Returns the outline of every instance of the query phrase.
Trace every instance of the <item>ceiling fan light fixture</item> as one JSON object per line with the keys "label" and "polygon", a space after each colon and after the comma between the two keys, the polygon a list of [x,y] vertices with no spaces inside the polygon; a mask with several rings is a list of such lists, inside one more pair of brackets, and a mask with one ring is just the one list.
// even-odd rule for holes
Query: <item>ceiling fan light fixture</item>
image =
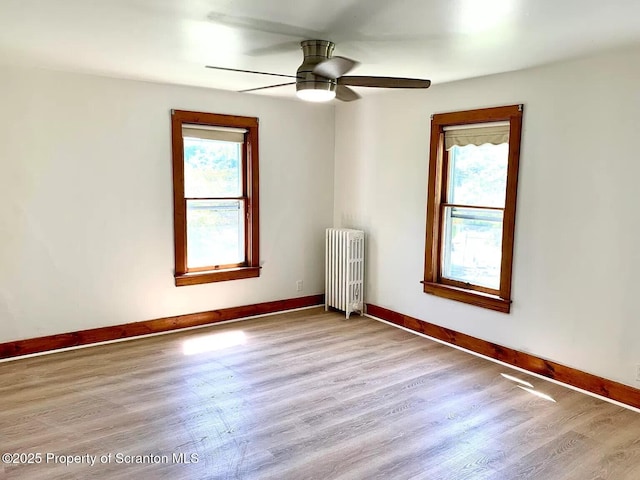
{"label": "ceiling fan light fixture", "polygon": [[296,92],[297,97],[303,100],[311,102],[326,102],[331,100],[335,98],[336,94],[335,90],[317,89],[310,88],[306,89],[298,89]]}

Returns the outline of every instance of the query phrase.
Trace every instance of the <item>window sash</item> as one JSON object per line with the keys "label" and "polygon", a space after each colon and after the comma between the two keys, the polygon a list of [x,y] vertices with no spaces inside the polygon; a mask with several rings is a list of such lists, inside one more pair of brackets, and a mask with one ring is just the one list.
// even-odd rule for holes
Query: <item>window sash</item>
{"label": "window sash", "polygon": [[[246,230],[247,226],[246,199],[242,198],[232,199],[225,198],[221,199],[199,199],[186,199],[187,217],[187,272],[204,271],[238,267],[246,265]],[[233,222],[233,213],[237,211],[237,225],[231,225],[232,228],[224,228],[224,224],[215,225],[217,232],[206,231],[207,215],[202,215],[198,218],[193,218],[194,222],[205,223],[205,228],[196,228],[189,220],[190,212],[193,217],[196,209],[205,210],[222,217]],[[190,238],[189,234],[202,236],[203,230],[205,235],[213,233],[220,236],[215,242],[209,241],[207,246],[207,238],[201,238],[199,242],[194,238]],[[194,260],[194,258],[215,258],[219,261],[203,264]],[[220,261],[220,258],[230,260],[233,255],[237,255],[235,261]],[[201,206],[190,209],[190,205],[199,204]],[[222,254],[216,250],[223,250]],[[231,237],[235,237],[236,243]],[[237,207],[233,204],[237,203]]]}
{"label": "window sash", "polygon": [[[466,204],[480,207],[484,206],[504,208],[506,197],[506,180],[508,164],[508,143],[499,143],[497,144],[485,144],[468,149],[456,147],[444,151],[444,168],[446,169],[447,181],[443,188],[445,188],[445,201],[452,203]],[[465,170],[472,168],[473,160],[469,164],[471,155],[487,160],[492,163],[471,178],[464,177]],[[464,185],[456,184],[461,180],[468,183],[466,192]],[[495,178],[496,174],[501,174],[504,184]],[[485,180],[491,183],[484,185]]]}
{"label": "window sash", "polygon": [[[499,284],[501,271],[502,239],[504,209],[488,207],[481,207],[443,204],[441,208],[441,223],[442,227],[441,242],[441,248],[440,281],[452,281],[454,285],[497,295],[499,291]],[[496,241],[491,242],[491,224],[494,225],[494,238],[497,230],[500,234],[498,261],[475,265],[475,253],[480,252],[484,258],[492,253],[492,244]],[[454,219],[484,222],[484,232],[467,232],[462,225],[457,225],[463,229],[454,239],[453,235]],[[483,282],[476,277],[476,281],[464,280],[462,273],[456,277],[453,272],[456,268],[464,273],[468,272],[472,276],[479,270],[485,269],[484,274],[488,273],[497,278],[498,284],[492,287],[495,282]],[[452,259],[456,252],[455,241],[460,235],[468,247],[458,253],[457,263]],[[467,265],[465,261],[470,256],[474,259],[473,266]],[[496,223],[499,227],[495,230]],[[477,210],[478,214],[472,214]]]}
{"label": "window sash", "polygon": [[[223,198],[231,198],[242,195],[246,192],[245,182],[246,170],[246,164],[244,143],[241,143],[218,139],[199,137],[190,137],[184,136],[184,127],[183,129],[183,147],[184,151],[183,155],[184,163],[183,169],[184,173],[184,192],[185,198],[201,198],[203,199],[216,197]],[[227,153],[233,152],[232,157],[238,161],[238,169],[233,173],[238,175],[231,183],[226,182],[221,185],[210,184],[199,175],[193,176],[187,175],[187,158],[186,154],[187,144],[184,139],[209,140],[215,140],[212,148],[223,148],[227,150]],[[207,169],[210,173],[219,174],[222,172],[210,164]],[[201,148],[211,148],[212,145],[203,144],[205,145],[196,145]],[[232,191],[236,194],[223,195],[225,191]],[[234,146],[231,150],[226,148],[230,146]],[[213,195],[213,193],[221,193],[221,195]],[[196,193],[204,193],[199,195]]]}

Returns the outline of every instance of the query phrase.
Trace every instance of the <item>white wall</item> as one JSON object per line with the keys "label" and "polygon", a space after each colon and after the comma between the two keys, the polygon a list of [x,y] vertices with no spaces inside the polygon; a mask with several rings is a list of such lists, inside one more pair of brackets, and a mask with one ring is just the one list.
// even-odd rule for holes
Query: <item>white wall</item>
{"label": "white wall", "polygon": [[[365,228],[369,239],[366,301],[465,333],[635,386],[635,366],[640,360],[640,218],[638,214],[640,166],[637,141],[640,134],[640,48],[535,69],[436,86],[423,92],[388,92],[336,108],[335,226]],[[512,313],[507,315],[422,293],[420,282],[423,276],[430,115],[434,113],[517,103],[525,103],[517,212]]]}
{"label": "white wall", "polygon": [[[35,70],[0,68],[0,337],[1,342],[312,294],[323,293],[323,230],[332,223],[333,203],[334,107],[243,94]],[[170,119],[171,108],[260,117],[260,221],[262,273],[261,278],[175,288],[173,276],[173,230]],[[295,281],[304,280],[304,292],[296,292]]]}

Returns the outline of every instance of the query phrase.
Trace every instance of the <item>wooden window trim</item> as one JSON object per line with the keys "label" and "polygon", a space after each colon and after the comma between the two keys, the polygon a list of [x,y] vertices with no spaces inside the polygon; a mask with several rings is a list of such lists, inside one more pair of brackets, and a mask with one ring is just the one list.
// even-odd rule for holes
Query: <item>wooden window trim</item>
{"label": "wooden window trim", "polygon": [[[512,105],[507,106],[439,114],[433,115],[431,123],[430,155],[427,206],[425,259],[423,288],[426,293],[502,312],[509,313],[511,304],[511,289],[518,174],[522,123],[523,105]],[[509,120],[509,147],[505,204],[503,220],[502,247],[500,286],[496,291],[482,287],[442,278],[441,274],[442,224],[442,205],[447,202],[444,196],[447,177],[448,154],[444,148],[444,129],[448,126],[495,122]]]}
{"label": "wooden window trim", "polygon": [[[171,110],[174,207],[174,236],[175,264],[174,277],[176,286],[182,286],[255,277],[260,276],[259,255],[259,187],[258,118],[177,110]],[[186,200],[184,196],[184,149],[182,129],[184,123],[207,126],[242,128],[247,130],[242,148],[243,152],[243,199],[245,199],[245,262],[238,265],[224,265],[214,269],[187,268],[187,245]]]}

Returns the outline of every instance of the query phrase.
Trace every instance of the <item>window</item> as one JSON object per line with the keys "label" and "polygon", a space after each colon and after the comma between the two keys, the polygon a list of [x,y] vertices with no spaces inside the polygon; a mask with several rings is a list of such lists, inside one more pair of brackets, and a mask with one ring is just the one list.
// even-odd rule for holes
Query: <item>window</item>
{"label": "window", "polygon": [[259,276],[258,155],[258,118],[173,110],[172,115],[172,136],[173,158],[175,260],[175,284],[179,286],[255,277]]}
{"label": "window", "polygon": [[507,313],[510,309],[512,265],[514,238],[516,195],[523,105],[509,106],[434,115],[432,119],[427,214],[424,292]]}

